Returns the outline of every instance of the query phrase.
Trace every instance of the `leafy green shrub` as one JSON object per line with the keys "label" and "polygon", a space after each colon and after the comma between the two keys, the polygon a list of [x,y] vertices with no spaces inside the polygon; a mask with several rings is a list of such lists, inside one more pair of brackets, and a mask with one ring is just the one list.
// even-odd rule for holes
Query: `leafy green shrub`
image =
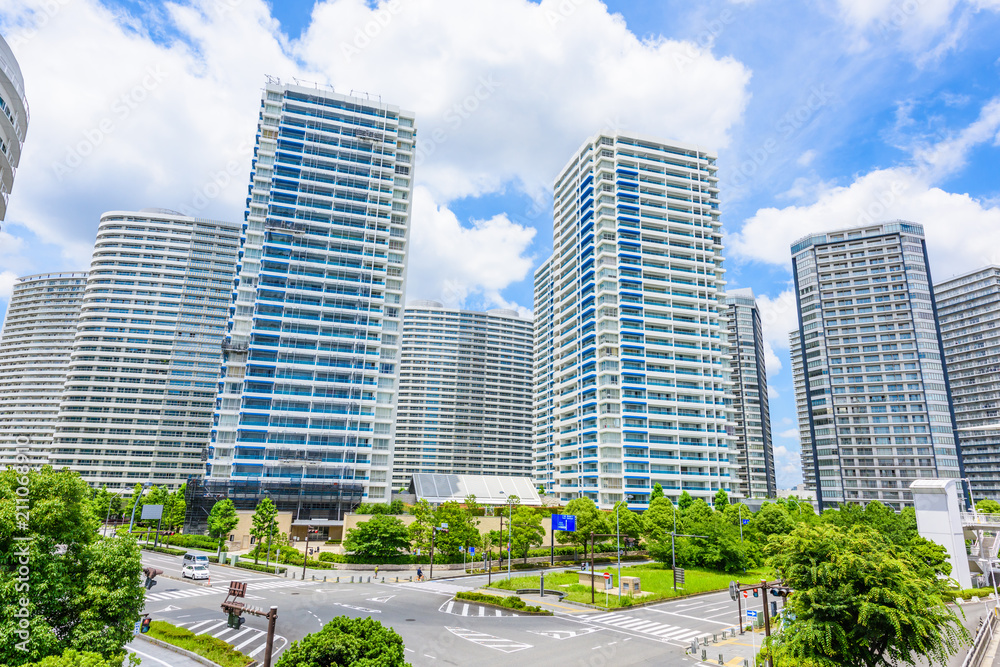
{"label": "leafy green shrub", "polygon": [[974,596],[981,598],[986,598],[995,591],[991,588],[980,588],[978,589],[961,589],[945,590],[943,593],[944,596],[952,600],[959,598],[967,600]]}
{"label": "leafy green shrub", "polygon": [[334,618],[319,631],[308,635],[301,640],[292,643],[277,662],[276,667],[348,667],[352,666],[389,667],[411,667],[404,659],[404,645],[401,637],[393,630],[370,618],[351,618],[341,616]]}
{"label": "leafy green shrub", "polygon": [[[122,667],[122,662],[124,658],[120,656],[104,659],[101,654],[87,651],[81,652],[74,649],[68,649],[58,656],[49,656],[37,662],[25,663],[20,667]],[[133,665],[134,654],[129,654],[128,666]],[[5,665],[0,665],[0,667],[8,667]]]}
{"label": "leafy green shrub", "polygon": [[241,560],[234,565],[240,568],[262,572],[284,574],[288,569],[283,567],[278,567],[274,565],[269,566],[263,563],[257,564]]}
{"label": "leafy green shrub", "polygon": [[475,592],[460,592],[456,594],[455,599],[467,601],[485,603],[495,605],[514,610],[545,615],[551,615],[551,612],[544,610],[537,606],[528,605],[520,598],[516,596],[497,596]]}
{"label": "leafy green shrub", "polygon": [[205,634],[196,635],[190,631],[173,625],[164,621],[153,621],[150,625],[148,636],[195,653],[212,661],[224,667],[244,667],[254,660],[235,650],[232,646],[221,640]]}
{"label": "leafy green shrub", "polygon": [[175,555],[182,556],[188,552],[185,550],[179,549],[175,549],[168,547],[162,547],[141,545],[142,549],[171,555]]}
{"label": "leafy green shrub", "polygon": [[180,547],[199,549],[215,552],[218,550],[219,544],[217,540],[203,535],[178,534],[166,536],[161,538],[161,542]]}

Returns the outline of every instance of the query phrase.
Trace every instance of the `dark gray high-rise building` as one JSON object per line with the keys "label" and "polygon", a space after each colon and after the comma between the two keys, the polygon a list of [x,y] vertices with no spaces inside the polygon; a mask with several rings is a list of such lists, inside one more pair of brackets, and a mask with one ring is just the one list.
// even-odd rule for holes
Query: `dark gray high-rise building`
{"label": "dark gray high-rise building", "polygon": [[772,498],[776,496],[776,486],[767,387],[763,334],[760,313],[752,289],[736,289],[720,297],[720,313],[723,317],[728,336],[735,428],[735,440],[731,446],[736,450],[733,489],[736,496],[744,498]]}
{"label": "dark gray high-rise building", "polygon": [[807,236],[792,245],[792,260],[799,315],[798,369],[796,394],[805,397],[811,452],[803,454],[803,463],[812,466],[820,509],[845,501],[862,502],[877,500],[897,509],[914,504],[909,485],[917,478],[962,477],[955,439],[955,425],[929,273],[923,229],[919,224],[896,221]]}
{"label": "dark gray high-rise building", "polygon": [[955,414],[959,444],[964,471],[971,487],[972,499],[976,501],[986,498],[1000,499],[1000,266],[988,266],[939,283],[934,287],[947,368]]}

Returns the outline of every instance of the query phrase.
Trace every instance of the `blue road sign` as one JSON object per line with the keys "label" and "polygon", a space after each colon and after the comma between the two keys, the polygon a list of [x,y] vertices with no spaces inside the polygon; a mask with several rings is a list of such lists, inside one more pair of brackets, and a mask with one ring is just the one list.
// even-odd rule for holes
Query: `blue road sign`
{"label": "blue road sign", "polygon": [[749,519],[744,519],[746,520],[742,520],[742,524],[745,525],[747,525],[749,523]]}
{"label": "blue road sign", "polygon": [[571,532],[575,531],[576,515],[564,515],[554,514],[552,517],[552,529]]}
{"label": "blue road sign", "polygon": [[755,618],[758,616],[758,612],[754,610],[747,610],[746,613],[747,617],[751,618]]}
{"label": "blue road sign", "polygon": [[475,547],[469,547],[469,553],[470,555],[474,555],[475,553]]}

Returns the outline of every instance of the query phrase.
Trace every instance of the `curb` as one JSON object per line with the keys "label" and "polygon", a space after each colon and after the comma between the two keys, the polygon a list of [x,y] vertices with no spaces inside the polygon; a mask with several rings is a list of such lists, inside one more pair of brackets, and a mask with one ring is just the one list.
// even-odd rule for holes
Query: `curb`
{"label": "curb", "polygon": [[[468,604],[475,604],[508,611],[519,616],[554,616],[553,612],[546,610],[539,612],[531,612],[523,610],[515,609],[492,603],[483,601],[463,599],[462,598],[452,597],[452,601]],[[506,597],[517,597],[515,596],[503,596]]]}
{"label": "curb", "polygon": [[197,580],[174,576],[163,573],[156,576],[177,581],[185,582],[204,587],[212,588],[211,583],[202,583]]}

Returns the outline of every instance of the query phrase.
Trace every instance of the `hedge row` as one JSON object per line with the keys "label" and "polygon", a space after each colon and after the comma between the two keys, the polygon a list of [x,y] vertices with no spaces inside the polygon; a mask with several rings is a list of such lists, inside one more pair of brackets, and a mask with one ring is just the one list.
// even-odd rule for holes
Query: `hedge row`
{"label": "hedge row", "polygon": [[175,549],[168,547],[161,547],[150,545],[142,545],[143,549],[156,552],[161,553],[178,556],[182,556],[188,552],[185,550]]}
{"label": "hedge row", "polygon": [[474,592],[458,592],[455,596],[456,599],[473,602],[485,603],[528,613],[552,615],[550,611],[544,610],[537,606],[531,606],[526,604],[520,597],[514,596],[497,596]]}
{"label": "hedge row", "polygon": [[275,565],[257,564],[240,560],[235,565],[235,567],[261,572],[282,574],[286,572],[287,568],[276,566]]}
{"label": "hedge row", "polygon": [[981,598],[979,599],[989,598],[987,597],[995,591],[991,588],[981,588],[977,589],[972,589],[950,590],[945,591],[945,596],[952,600],[959,598],[966,600],[970,600],[973,596]]}

